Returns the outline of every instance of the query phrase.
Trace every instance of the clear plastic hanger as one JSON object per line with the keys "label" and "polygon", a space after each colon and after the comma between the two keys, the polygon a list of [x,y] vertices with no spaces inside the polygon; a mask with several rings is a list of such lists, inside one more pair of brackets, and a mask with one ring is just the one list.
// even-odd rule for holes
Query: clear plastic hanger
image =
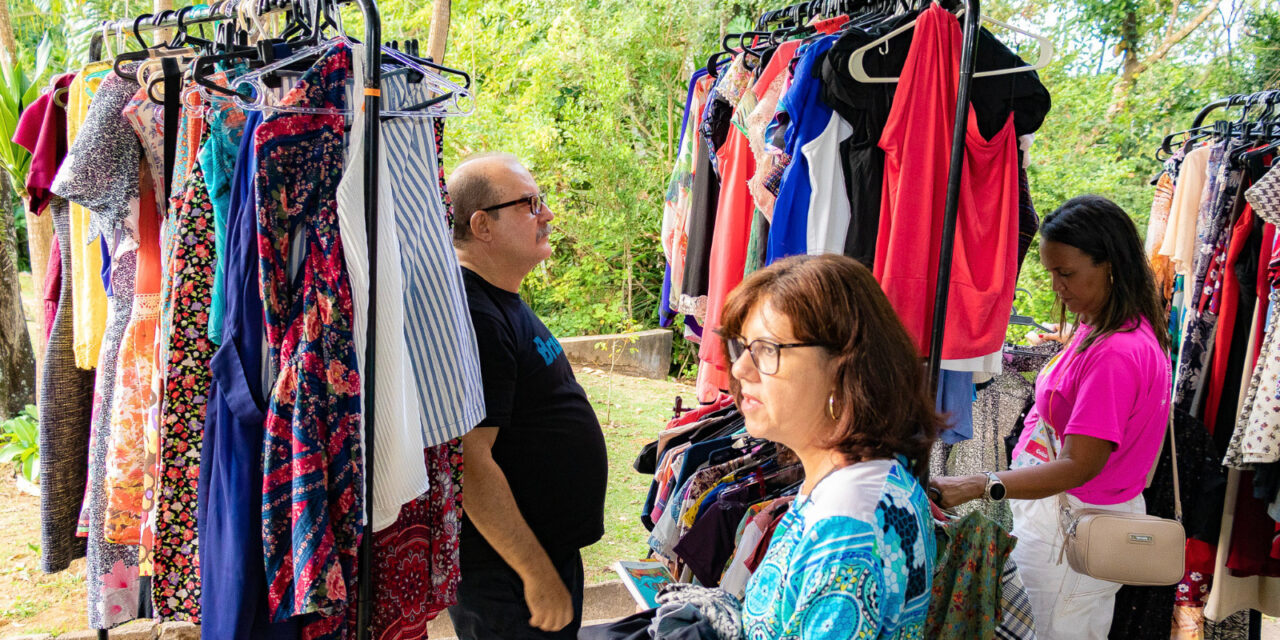
{"label": "clear plastic hanger", "polygon": [[431,102],[438,101],[414,110],[383,110],[381,116],[398,117],[449,117],[471,115],[475,109],[475,103],[469,90],[446,77],[420,64],[393,48],[383,46],[382,53],[403,64],[406,68],[418,73],[423,77],[422,81],[432,87],[438,95]]}
{"label": "clear plastic hanger", "polygon": [[[1039,70],[1047,66],[1052,60],[1055,51],[1052,41],[1045,37],[985,16],[981,16],[981,22],[1003,28],[1034,39],[1039,47],[1039,56],[1034,64],[973,73],[974,78],[988,77]],[[916,26],[916,20],[915,19],[855,50],[851,56],[848,65],[849,74],[858,82],[871,84],[878,83],[894,83],[899,81],[900,77],[872,77],[867,74],[863,66],[863,60],[867,53],[876,48],[885,45],[893,38]],[[956,16],[963,16],[964,12],[963,8]]]}
{"label": "clear plastic hanger", "polygon": [[[246,87],[252,98],[231,98],[243,109],[261,111],[275,111],[305,114],[331,114],[339,112],[349,115],[355,112],[351,109],[341,110],[268,104],[267,97],[270,93],[261,80],[265,75],[342,44],[352,47],[358,44],[341,33],[336,37],[323,43],[305,48],[288,57],[256,70],[247,73],[232,81],[232,87]],[[417,110],[389,110],[380,112],[382,116],[407,117],[446,117],[468,115],[474,112],[475,106],[467,89],[393,49],[383,46],[383,53],[423,76],[423,81],[438,93],[440,102]]]}

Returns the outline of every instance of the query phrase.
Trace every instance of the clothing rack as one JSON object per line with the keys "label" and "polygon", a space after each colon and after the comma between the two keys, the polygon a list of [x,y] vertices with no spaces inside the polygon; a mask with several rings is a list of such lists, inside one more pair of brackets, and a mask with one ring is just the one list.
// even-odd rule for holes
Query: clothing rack
{"label": "clothing rack", "polygon": [[[944,222],[932,319],[930,345],[927,361],[927,374],[932,393],[936,391],[940,374],[942,348],[944,336],[956,232],[960,190],[963,167],[971,85],[973,79],[981,13],[980,0],[960,0],[957,4],[964,8],[963,41],[961,52],[956,109],[944,213]],[[762,28],[770,22],[782,20],[788,24],[801,22],[815,15],[833,3],[822,0],[808,0],[762,14],[756,26]],[[921,481],[927,484],[929,470],[925,468]]]}
{"label": "clothing rack", "polygon": [[[263,7],[268,11],[281,9],[298,10],[316,8],[319,2],[331,3],[330,9],[347,2],[355,1],[364,18],[365,82],[360,91],[365,101],[357,117],[365,118],[364,137],[364,188],[366,229],[376,230],[378,221],[378,200],[381,87],[381,28],[379,11],[375,0],[269,0]],[[126,33],[136,30],[152,31],[194,24],[231,20],[235,17],[220,13],[226,2],[182,12],[168,11],[161,13],[159,19],[146,24],[140,24],[148,17],[144,14],[135,19],[104,23],[100,31],[94,34],[90,47],[91,54],[100,51],[104,34],[112,31]],[[359,557],[359,584],[357,626],[359,640],[370,639],[373,598],[373,533],[367,523],[361,539]],[[377,325],[376,310],[377,295],[369,295],[367,315],[367,335],[362,403],[366,407],[374,406]],[[372,508],[374,483],[373,464],[375,443],[374,410],[364,412],[363,434],[364,472],[364,496],[366,509]],[[378,233],[367,233],[370,292],[377,292]],[[98,630],[97,638],[109,638],[109,630]]]}
{"label": "clothing rack", "polygon": [[1193,122],[1193,128],[1198,128],[1202,126],[1204,121],[1211,112],[1219,108],[1228,108],[1239,105],[1255,104],[1262,99],[1274,104],[1277,98],[1280,98],[1280,90],[1266,90],[1251,94],[1236,94],[1210,103],[1201,110]]}
{"label": "clothing rack", "polygon": [[[941,350],[943,342],[959,202],[959,193],[965,149],[965,135],[981,14],[980,0],[961,0],[960,5],[965,9],[955,121],[944,213],[944,224],[928,360],[928,378],[932,387],[936,387],[940,372]],[[777,20],[792,22],[802,21],[819,13],[831,3],[823,0],[808,0],[762,14],[757,23],[758,28]]]}

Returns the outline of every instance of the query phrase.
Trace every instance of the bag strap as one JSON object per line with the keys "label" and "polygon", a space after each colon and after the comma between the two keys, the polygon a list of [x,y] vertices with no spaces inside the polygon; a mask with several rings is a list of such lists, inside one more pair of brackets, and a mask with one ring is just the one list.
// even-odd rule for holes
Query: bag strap
{"label": "bag strap", "polygon": [[1180,487],[1176,446],[1176,441],[1174,425],[1174,410],[1172,401],[1170,401],[1170,408],[1168,424],[1169,428],[1168,434],[1171,453],[1174,497],[1174,512],[1176,520],[1181,524],[1183,515],[1181,502]]}

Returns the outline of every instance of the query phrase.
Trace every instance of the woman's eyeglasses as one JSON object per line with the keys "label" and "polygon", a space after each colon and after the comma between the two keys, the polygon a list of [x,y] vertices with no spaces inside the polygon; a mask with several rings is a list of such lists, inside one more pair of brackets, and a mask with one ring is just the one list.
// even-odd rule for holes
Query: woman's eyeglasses
{"label": "woman's eyeglasses", "polygon": [[783,349],[801,347],[826,346],[818,343],[779,343],[766,339],[760,338],[747,343],[740,338],[726,338],[726,344],[731,364],[736,362],[744,353],[749,353],[755,366],[760,373],[766,375],[773,375],[777,373],[780,362],[780,356]]}

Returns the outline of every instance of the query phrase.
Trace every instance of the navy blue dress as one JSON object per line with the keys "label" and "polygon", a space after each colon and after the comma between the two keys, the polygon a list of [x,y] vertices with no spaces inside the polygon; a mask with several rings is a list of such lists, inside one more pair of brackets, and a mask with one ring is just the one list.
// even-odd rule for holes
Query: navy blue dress
{"label": "navy blue dress", "polygon": [[257,224],[254,190],[255,158],[252,135],[262,119],[259,112],[248,112],[231,188],[225,255],[218,258],[224,262],[226,280],[223,343],[211,360],[213,378],[206,419],[203,460],[200,471],[198,519],[202,584],[202,637],[214,639],[295,640],[299,635],[298,622],[269,623],[262,535],[262,507],[264,420],[266,402],[262,387],[261,367],[264,339],[263,302],[259,290]]}

